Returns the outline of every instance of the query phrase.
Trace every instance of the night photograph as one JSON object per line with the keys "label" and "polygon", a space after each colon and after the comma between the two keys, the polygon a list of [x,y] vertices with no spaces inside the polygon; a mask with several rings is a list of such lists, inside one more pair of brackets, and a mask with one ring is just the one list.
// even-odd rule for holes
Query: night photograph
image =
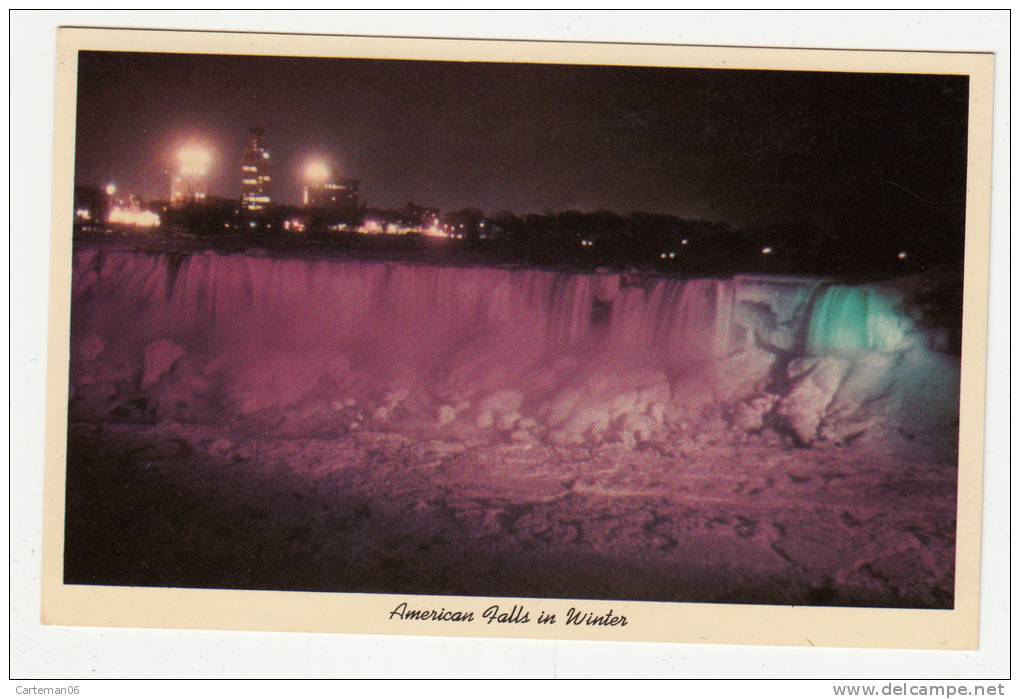
{"label": "night photograph", "polygon": [[63,566],[64,584],[601,600],[934,609],[954,608],[969,87],[967,75],[717,69],[80,51],[77,68],[68,420]]}

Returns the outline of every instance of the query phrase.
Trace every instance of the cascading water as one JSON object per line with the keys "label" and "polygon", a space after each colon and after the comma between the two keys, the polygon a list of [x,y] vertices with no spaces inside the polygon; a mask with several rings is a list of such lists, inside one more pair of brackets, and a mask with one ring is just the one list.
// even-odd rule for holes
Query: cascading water
{"label": "cascading water", "polygon": [[[582,275],[537,271],[415,266],[352,262],[289,260],[207,254],[191,256],[171,275],[169,257],[134,253],[106,252],[100,256],[81,252],[76,259],[75,312],[78,334],[98,331],[100,335],[144,342],[164,337],[194,349],[230,349],[240,362],[248,355],[264,357],[287,350],[343,353],[363,351],[379,360],[434,362],[497,337],[501,346],[512,346],[520,360],[563,352],[632,354],[635,361],[655,360],[671,367],[724,353],[733,299],[733,282],[713,280],[652,280],[648,286],[620,288],[616,275]],[[600,303],[609,308],[608,323],[596,322],[593,309]]]}
{"label": "cascading water", "polygon": [[911,322],[898,308],[898,301],[890,292],[868,287],[836,286],[826,288],[816,303],[810,317],[808,333],[808,351],[813,355],[836,354],[852,355],[871,351],[886,352],[903,350],[910,344]]}
{"label": "cascading water", "polygon": [[649,434],[714,402],[742,400],[770,383],[778,353],[792,354],[805,335],[807,355],[840,357],[900,352],[911,346],[911,325],[888,292],[869,287],[818,286],[812,280],[628,278],[618,274],[575,274],[536,270],[424,266],[320,259],[287,259],[206,253],[183,258],[137,252],[83,249],[75,254],[72,315],[72,413],[103,414],[141,391],[149,410],[164,418],[210,422],[269,414],[312,415],[315,429],[329,433],[334,423],[321,417],[338,405],[360,405],[380,419],[447,425],[541,429],[573,441],[629,433]]}

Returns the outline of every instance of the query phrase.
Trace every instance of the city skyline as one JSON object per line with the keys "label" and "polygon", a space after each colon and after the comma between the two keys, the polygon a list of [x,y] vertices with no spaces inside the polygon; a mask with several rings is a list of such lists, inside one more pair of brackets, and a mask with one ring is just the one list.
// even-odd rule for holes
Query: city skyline
{"label": "city skyline", "polygon": [[241,199],[240,159],[252,125],[265,126],[265,145],[273,153],[273,203],[302,202],[302,169],[311,158],[326,159],[338,176],[359,178],[362,195],[370,206],[397,207],[414,200],[448,210],[475,206],[486,211],[596,210],[649,211],[742,224],[779,219],[837,220],[848,216],[873,217],[875,207],[929,215],[931,209],[962,208],[965,186],[967,81],[957,76],[874,75],[326,59],[307,59],[82,52],[79,57],[77,183],[92,185],[115,180],[122,189],[156,199],[165,190],[174,151],[187,142],[202,142],[211,148],[210,195]]}

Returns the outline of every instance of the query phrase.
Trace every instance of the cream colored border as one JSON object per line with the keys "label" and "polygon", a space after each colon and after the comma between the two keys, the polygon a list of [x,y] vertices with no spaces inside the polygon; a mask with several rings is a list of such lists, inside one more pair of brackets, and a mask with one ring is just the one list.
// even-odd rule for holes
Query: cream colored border
{"label": "cream colored border", "polygon": [[[535,42],[415,39],[65,28],[58,35],[50,296],[42,586],[43,624],[332,632],[370,634],[443,635],[817,646],[970,649],[977,648],[990,210],[993,55],[987,54],[840,51]],[[62,584],[69,337],[69,316],[77,51],[90,50],[435,60],[862,72],[962,74],[970,76],[970,100],[956,587],[956,609],[947,611],[547,600],[516,600],[534,612],[540,609],[562,617],[572,605],[627,615],[628,626],[601,629],[529,624],[514,626],[389,621],[387,613],[402,601],[479,613],[492,602],[509,607],[515,600],[483,598],[72,586]]]}

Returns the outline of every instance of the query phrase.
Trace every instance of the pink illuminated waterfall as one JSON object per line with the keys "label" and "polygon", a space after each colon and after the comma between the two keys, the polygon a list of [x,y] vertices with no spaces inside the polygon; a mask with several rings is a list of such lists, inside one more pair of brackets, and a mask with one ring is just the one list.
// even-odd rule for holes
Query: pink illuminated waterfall
{"label": "pink illuminated waterfall", "polygon": [[[225,414],[244,413],[310,401],[411,394],[431,405],[467,403],[501,391],[512,391],[518,403],[535,406],[562,396],[596,394],[609,401],[612,392],[650,383],[661,385],[677,375],[711,374],[708,364],[727,353],[736,287],[732,280],[629,279],[620,274],[583,274],[484,267],[449,267],[317,259],[290,259],[206,253],[183,257],[113,250],[76,252],[72,327],[75,346],[93,348],[72,353],[72,381],[84,395],[105,376],[122,394],[144,383],[148,391],[177,391],[160,405],[220,406]],[[159,364],[160,351],[173,371]]]}

